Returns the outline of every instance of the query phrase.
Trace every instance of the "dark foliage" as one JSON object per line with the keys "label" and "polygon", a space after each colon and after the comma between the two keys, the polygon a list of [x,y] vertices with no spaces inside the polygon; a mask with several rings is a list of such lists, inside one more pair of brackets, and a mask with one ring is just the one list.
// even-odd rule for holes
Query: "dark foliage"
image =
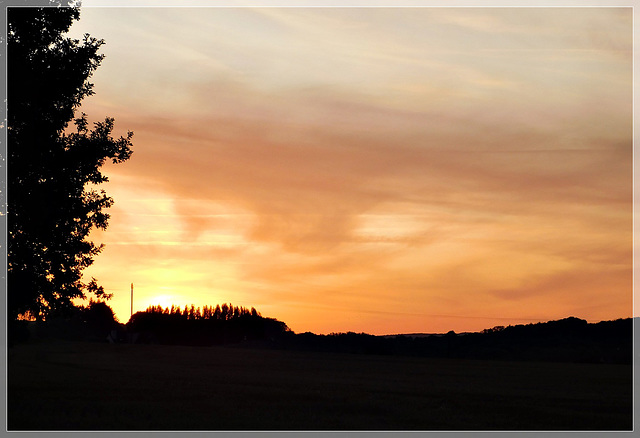
{"label": "dark foliage", "polygon": [[327,335],[318,335],[310,332],[295,334],[284,323],[271,318],[264,318],[254,309],[225,305],[200,309],[193,306],[184,308],[152,306],[145,311],[134,314],[127,326],[129,332],[142,333],[163,344],[186,345],[215,345],[248,342],[254,346],[293,350],[325,352],[448,358],[587,363],[632,363],[633,319],[624,319],[588,324],[587,321],[572,317],[550,322],[487,329],[482,332],[457,334],[453,331],[440,335],[406,336],[376,336],[364,333],[334,333]]}
{"label": "dark foliage", "polygon": [[52,339],[74,341],[107,342],[107,336],[114,330],[121,330],[125,327],[118,322],[111,307],[104,301],[95,301],[91,300],[87,306],[76,306],[65,316],[52,317],[39,321],[28,321],[24,320],[10,322],[15,326],[10,331],[9,342],[10,346],[31,340],[36,341],[46,339]]}
{"label": "dark foliage", "polygon": [[408,336],[375,336],[367,334],[346,333],[325,335],[318,335],[311,333],[293,334],[280,338],[278,344],[279,348],[335,352],[456,358],[596,363],[632,363],[632,337],[633,323],[632,319],[622,319],[589,324],[584,320],[571,317],[562,320],[531,324],[492,328],[479,333],[456,334],[452,331],[444,335],[432,335],[416,337]]}
{"label": "dark foliage", "polygon": [[178,307],[164,308],[160,306],[151,306],[146,311],[135,313],[127,324],[127,330],[131,333],[144,333],[147,337],[151,333],[153,339],[162,344],[183,345],[212,345],[229,344],[250,341],[266,341],[273,340],[290,331],[285,323],[272,318],[264,318],[253,308],[249,310],[243,307],[235,307],[229,304],[213,307],[206,306],[202,309],[186,306],[183,311]]}
{"label": "dark foliage", "polygon": [[80,308],[80,315],[82,319],[82,323],[86,325],[86,331],[99,340],[103,341],[110,332],[121,327],[116,318],[112,309],[103,301],[93,301],[91,300],[88,306]]}
{"label": "dark foliage", "polygon": [[[93,94],[92,84],[87,81],[104,57],[97,52],[104,42],[86,35],[81,42],[64,36],[74,21],[79,19],[79,8],[21,8],[11,7],[7,9],[8,23],[7,47],[8,171],[7,213],[8,217],[8,306],[10,320],[24,314],[37,319],[58,315],[69,316],[74,312],[72,298],[84,298],[87,291],[103,300],[110,297],[94,280],[82,282],[82,272],[103,248],[87,239],[92,228],[106,229],[109,217],[105,211],[114,201],[96,186],[108,180],[99,170],[107,160],[120,164],[131,156],[131,132],[115,140],[111,135],[115,120],[108,118],[95,124],[91,131],[85,113],[76,118],[75,113],[83,98]],[[73,119],[74,129],[68,126]]]}

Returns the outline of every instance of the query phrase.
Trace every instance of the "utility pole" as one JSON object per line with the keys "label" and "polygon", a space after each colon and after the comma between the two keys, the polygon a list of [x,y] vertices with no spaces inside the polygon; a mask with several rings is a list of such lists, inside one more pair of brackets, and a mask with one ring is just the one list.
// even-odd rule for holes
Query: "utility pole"
{"label": "utility pole", "polygon": [[131,318],[133,314],[133,283],[131,283]]}

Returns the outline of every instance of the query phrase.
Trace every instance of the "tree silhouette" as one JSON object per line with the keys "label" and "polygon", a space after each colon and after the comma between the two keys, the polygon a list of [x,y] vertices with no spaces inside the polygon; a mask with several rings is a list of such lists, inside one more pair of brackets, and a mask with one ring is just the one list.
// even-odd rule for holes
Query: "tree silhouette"
{"label": "tree silhouette", "polygon": [[222,320],[226,320],[229,319],[229,305],[225,304],[227,303],[222,303],[224,304],[221,307],[221,318]]}
{"label": "tree silhouette", "polygon": [[[213,306],[205,306],[201,309],[194,306],[185,306],[185,312],[180,316],[179,307],[172,306],[164,308],[159,305],[152,305],[142,312],[136,312],[127,323],[127,330],[137,333],[153,333],[153,338],[162,344],[203,345],[229,344],[247,341],[269,341],[287,334],[291,333],[286,324],[273,318],[265,318],[254,308],[250,310],[241,306],[234,306],[229,303],[215,306],[220,312],[215,312]],[[171,309],[175,309],[176,313],[172,314]],[[223,307],[226,313],[222,312]]]}
{"label": "tree silhouette", "polygon": [[[74,116],[82,99],[93,94],[92,84],[87,81],[104,57],[97,52],[104,41],[85,35],[82,41],[63,36],[80,14],[78,7],[55,7],[39,8],[9,7],[7,11],[8,23],[7,47],[8,171],[7,213],[8,217],[8,297],[9,315],[13,319],[24,313],[39,319],[73,310],[72,298],[86,298],[85,292],[93,293],[98,299],[108,299],[109,295],[93,279],[85,283],[82,278],[82,270],[90,265],[102,248],[86,238],[93,228],[106,229],[109,216],[104,210],[114,202],[98,185],[108,180],[99,170],[107,159],[120,163],[130,158],[132,132],[116,140],[111,135],[115,122],[111,117],[95,124],[91,131],[85,114]],[[73,120],[74,130],[68,125]]]}
{"label": "tree silhouette", "polygon": [[87,327],[88,330],[102,340],[113,329],[118,328],[118,322],[110,306],[109,306],[103,301],[96,301],[90,300],[88,307],[80,308],[83,320]]}

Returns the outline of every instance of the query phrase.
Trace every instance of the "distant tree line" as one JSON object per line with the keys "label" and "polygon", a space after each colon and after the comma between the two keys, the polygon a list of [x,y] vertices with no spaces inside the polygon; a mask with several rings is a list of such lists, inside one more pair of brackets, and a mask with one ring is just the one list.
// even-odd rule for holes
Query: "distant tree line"
{"label": "distant tree line", "polygon": [[153,306],[148,307],[146,311],[135,313],[126,325],[126,330],[131,333],[139,333],[142,340],[152,340],[161,344],[186,345],[197,345],[201,346],[260,341],[273,341],[278,337],[290,331],[286,324],[273,318],[265,318],[254,308],[249,309],[227,304],[197,308],[193,305],[183,308],[173,305],[171,307]]}
{"label": "distant tree line", "polygon": [[629,318],[590,324],[584,320],[573,317],[550,322],[510,326],[498,326],[475,333],[456,334],[453,330],[445,334],[377,336],[364,333],[334,333],[327,335],[319,335],[309,332],[297,334],[290,330],[285,323],[273,318],[265,318],[253,307],[249,309],[229,304],[199,307],[192,306],[176,307],[149,306],[145,311],[135,313],[126,325],[118,322],[111,308],[103,301],[90,301],[89,306],[78,306],[72,316],[65,318],[53,318],[36,322],[20,321],[22,339],[9,338],[9,345],[27,340],[34,332],[37,338],[46,337],[104,342],[116,331],[119,335],[119,340],[125,342],[151,342],[163,344],[201,346],[240,344],[253,347],[308,351],[468,359],[597,363],[618,363],[631,364],[633,359],[633,319]]}
{"label": "distant tree line", "polygon": [[331,352],[429,357],[526,361],[578,362],[587,363],[631,363],[633,355],[633,320],[629,318],[590,324],[581,319],[571,317],[562,320],[531,324],[503,327],[499,326],[476,333],[457,334],[451,330],[448,334],[416,336],[401,335],[393,336],[376,336],[364,333],[334,333],[327,335],[317,335],[309,332],[281,337],[278,344],[278,348]]}

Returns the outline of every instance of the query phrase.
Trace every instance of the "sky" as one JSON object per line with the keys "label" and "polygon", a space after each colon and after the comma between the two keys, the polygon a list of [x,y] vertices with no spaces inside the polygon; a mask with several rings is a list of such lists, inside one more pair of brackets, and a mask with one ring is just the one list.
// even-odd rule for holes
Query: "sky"
{"label": "sky", "polygon": [[92,78],[95,93],[80,108],[94,121],[114,116],[117,136],[133,130],[134,155],[128,162],[103,168],[110,181],[102,187],[115,199],[108,230],[91,236],[106,247],[84,275],[95,278],[114,296],[109,303],[122,323],[130,317],[130,284],[134,283],[134,313],[153,305],[212,305],[226,303],[255,308],[264,315],[284,321],[294,332],[334,333],[350,331],[371,334],[461,332],[575,316],[593,322],[633,316],[633,11],[629,8],[268,8],[118,8],[83,7],[71,35],[87,33],[105,40],[103,63]]}

